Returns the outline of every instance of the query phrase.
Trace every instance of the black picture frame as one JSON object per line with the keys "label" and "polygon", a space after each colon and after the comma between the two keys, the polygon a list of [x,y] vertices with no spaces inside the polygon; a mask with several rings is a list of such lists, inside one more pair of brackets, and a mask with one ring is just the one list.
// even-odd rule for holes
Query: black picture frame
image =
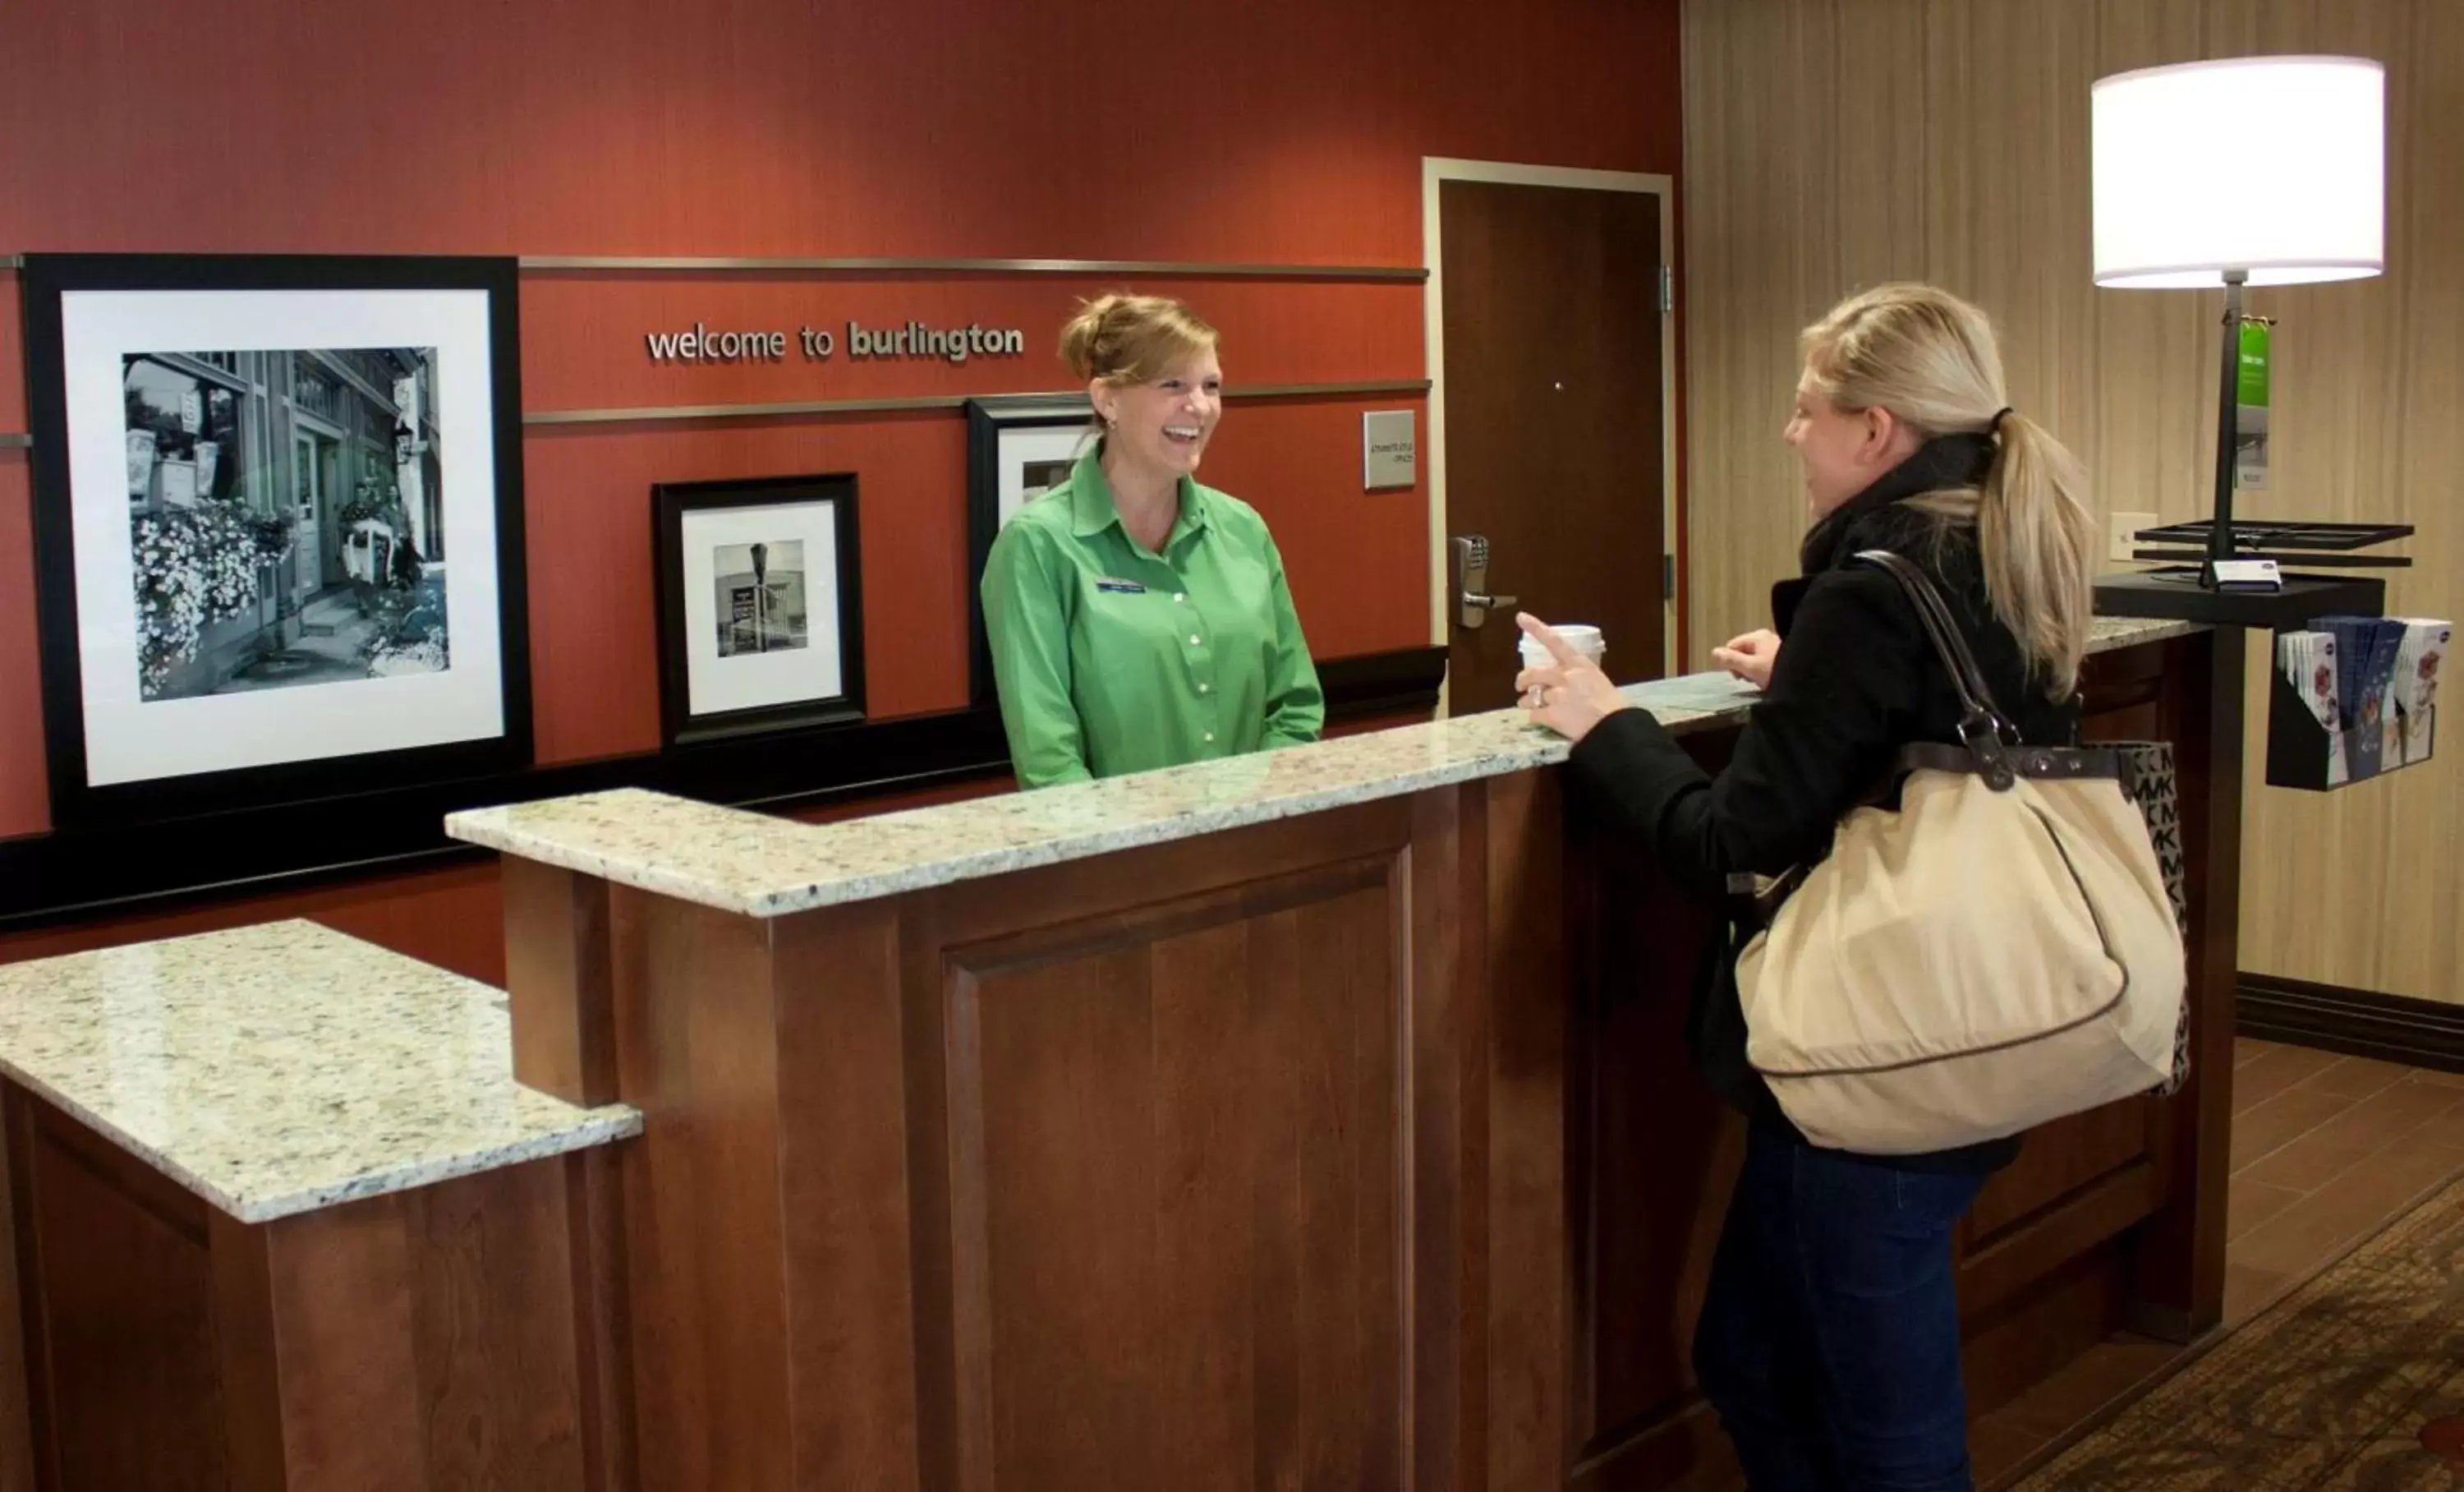
{"label": "black picture frame", "polygon": [[[651,506],[658,612],[663,747],[677,748],[758,735],[849,724],[866,720],[866,699],[858,480],[851,473],[660,483],[653,486]],[[725,584],[714,568],[710,588],[695,585],[694,541],[687,534],[694,517],[778,506],[813,510],[789,523],[799,545],[826,531],[832,544],[831,590],[826,621],[835,655],[837,687],[825,693],[726,708],[693,707],[695,668],[713,666],[719,638],[705,657],[692,620],[695,591]],[[825,618],[807,613],[803,631],[787,630],[800,639],[789,652],[811,647]],[[763,616],[751,624],[765,652],[773,624]],[[764,580],[751,588],[765,598],[777,583]],[[725,545],[728,549],[763,547],[757,543]],[[728,621],[717,621],[717,632],[738,631]]]}
{"label": "black picture frame", "polygon": [[[517,265],[514,257],[28,254],[19,272],[26,345],[41,688],[53,824],[82,829],[182,819],[478,777],[526,768],[534,757],[524,558]],[[410,492],[395,489],[385,519],[341,526],[342,481],[304,499],[282,488],[299,466],[297,400],[231,373],[226,382],[197,384],[200,405],[263,424],[254,448],[240,442],[228,464],[202,452],[166,480],[118,494],[128,517],[99,523],[108,485],[81,494],[73,483],[78,439],[90,450],[114,417],[132,479],[138,433],[128,408],[136,365],[185,361],[208,381],[214,375],[205,357],[316,370],[315,387],[362,424],[344,433],[339,424],[333,472],[357,471],[385,487],[385,444],[373,423],[389,411],[393,458]],[[247,607],[196,626],[185,649],[160,646],[148,625],[139,533],[147,513],[236,551],[230,537],[252,523],[284,544],[279,558],[257,556]],[[338,656],[367,634],[377,654],[452,690],[454,709],[395,708],[403,698],[332,697],[298,685],[354,682],[348,662],[292,662],[310,612],[334,589],[320,568],[357,546],[373,572],[349,579],[365,590]],[[360,339],[342,329],[407,305],[401,292],[434,292],[422,305],[450,305],[451,331],[413,315],[402,338]],[[426,351],[426,403],[409,365],[411,408],[398,407],[401,386],[376,389],[355,361]],[[113,415],[72,397],[71,370],[96,390],[87,373],[108,355],[122,360],[121,408]],[[132,768],[131,742],[195,746],[193,770]],[[263,330],[184,348],[173,327],[197,324],[201,307],[226,306],[217,323]],[[421,619],[434,651],[426,664],[386,627]],[[115,677],[116,658],[128,656],[128,697],[89,697],[89,679]],[[76,346],[63,309],[108,302],[125,322],[80,322]],[[79,595],[81,563],[122,576],[120,590]],[[452,372],[484,348],[488,376],[475,394]],[[239,672],[296,669],[318,676],[236,687]],[[206,705],[229,728],[189,736],[194,706]],[[159,310],[167,341],[151,348],[143,339]],[[388,748],[385,732],[438,739]],[[337,748],[279,758],[326,736]],[[160,724],[136,712],[177,701]],[[371,293],[368,301],[337,301],[330,292]],[[426,483],[408,481],[412,467],[430,474]]]}
{"label": "black picture frame", "polygon": [[1053,432],[1082,436],[1092,428],[1092,401],[1084,395],[1056,397],[1046,395],[970,399],[965,408],[968,430],[968,507],[969,563],[967,589],[970,612],[971,701],[978,709],[997,706],[997,696],[982,604],[981,584],[992,546],[1003,523],[1004,476],[1020,461],[1017,437]]}

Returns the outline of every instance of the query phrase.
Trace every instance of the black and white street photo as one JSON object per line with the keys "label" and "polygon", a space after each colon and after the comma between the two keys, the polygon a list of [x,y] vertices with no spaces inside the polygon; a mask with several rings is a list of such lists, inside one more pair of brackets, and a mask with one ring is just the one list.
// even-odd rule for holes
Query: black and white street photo
{"label": "black and white street photo", "polygon": [[38,254],[21,256],[46,731],[55,821],[92,823],[231,810],[453,780],[531,763],[516,261],[511,256]]}
{"label": "black and white street photo", "polygon": [[143,351],[121,355],[128,514],[137,621],[140,699],[147,702],[443,672],[451,666],[436,402],[437,350],[429,346],[227,351]]}
{"label": "black and white street photo", "polygon": [[803,541],[798,539],[715,546],[713,554],[717,656],[723,657],[797,650],[808,646]]}

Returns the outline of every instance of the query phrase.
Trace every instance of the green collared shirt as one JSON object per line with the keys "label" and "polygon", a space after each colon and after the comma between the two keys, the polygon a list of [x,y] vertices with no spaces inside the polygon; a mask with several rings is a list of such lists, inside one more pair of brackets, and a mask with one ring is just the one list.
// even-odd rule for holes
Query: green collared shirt
{"label": "green collared shirt", "polygon": [[1128,536],[1094,451],[1079,458],[1069,478],[1018,512],[992,546],[980,591],[1004,724],[1020,786],[1033,788],[1207,760],[1315,740],[1323,724],[1322,692],[1288,591],[1280,555],[1262,518],[1244,502],[1182,478],[1178,517],[1159,555]]}

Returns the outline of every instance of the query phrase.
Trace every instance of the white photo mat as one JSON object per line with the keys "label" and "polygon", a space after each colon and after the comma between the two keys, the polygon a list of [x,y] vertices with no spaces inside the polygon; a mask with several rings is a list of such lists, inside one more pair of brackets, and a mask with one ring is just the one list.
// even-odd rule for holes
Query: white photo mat
{"label": "white photo mat", "polygon": [[[681,574],[689,717],[834,699],[846,691],[840,617],[837,499],[828,499],[762,505],[688,510],[681,518]],[[782,543],[802,541],[808,645],[788,651],[721,657],[717,651],[716,552],[723,546]]]}
{"label": "white photo mat", "polygon": [[1001,430],[998,443],[998,526],[1004,527],[1029,501],[1025,493],[1025,474],[1029,465],[1056,461],[1072,461],[1090,445],[1089,434],[1084,421],[1065,426],[1026,426]]}
{"label": "white photo mat", "polygon": [[[95,787],[497,738],[505,732],[497,553],[490,298],[483,290],[68,291],[60,298],[87,779]],[[436,348],[436,408],[451,666],[440,672],[295,689],[143,701],[124,444],[123,357],[136,353],[402,347]]]}

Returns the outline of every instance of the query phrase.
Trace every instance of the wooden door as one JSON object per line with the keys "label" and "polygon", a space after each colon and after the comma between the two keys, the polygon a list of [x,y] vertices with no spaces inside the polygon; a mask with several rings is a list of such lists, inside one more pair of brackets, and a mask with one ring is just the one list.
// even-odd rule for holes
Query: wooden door
{"label": "wooden door", "polygon": [[1454,540],[1478,536],[1487,540],[1487,593],[1516,596],[1522,608],[1549,620],[1601,626],[1609,674],[1623,682],[1661,676],[1665,619],[1660,198],[1652,193],[1445,180],[1440,194],[1442,296],[1449,706],[1458,715],[1509,706],[1518,661],[1512,606],[1486,612],[1478,626],[1466,626],[1453,566]]}
{"label": "wooden door", "polygon": [[323,477],[316,438],[304,432],[294,431],[294,493],[291,512],[294,519],[297,586],[299,596],[313,595],[322,585]]}

